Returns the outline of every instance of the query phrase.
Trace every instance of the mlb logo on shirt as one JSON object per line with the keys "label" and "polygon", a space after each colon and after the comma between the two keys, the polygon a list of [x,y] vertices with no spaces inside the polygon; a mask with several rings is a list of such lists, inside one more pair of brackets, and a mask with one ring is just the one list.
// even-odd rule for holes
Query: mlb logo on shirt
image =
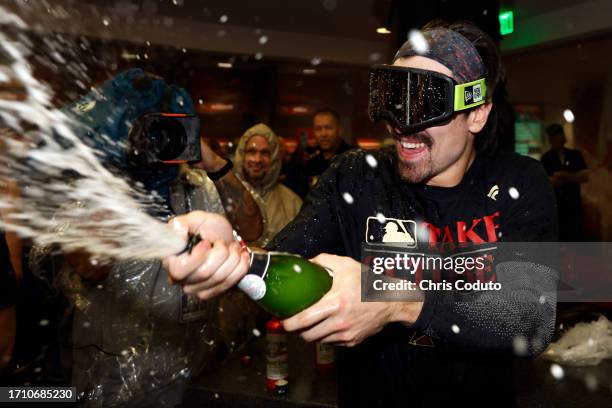
{"label": "mlb logo on shirt", "polygon": [[417,226],[415,221],[411,220],[405,220],[390,218],[368,217],[366,229],[366,243],[371,244],[400,244],[407,247],[412,248],[417,246]]}

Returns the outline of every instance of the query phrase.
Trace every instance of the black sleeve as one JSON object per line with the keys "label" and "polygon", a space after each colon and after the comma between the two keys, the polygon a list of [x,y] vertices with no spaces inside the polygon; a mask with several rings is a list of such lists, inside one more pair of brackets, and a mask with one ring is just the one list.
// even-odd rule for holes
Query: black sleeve
{"label": "black sleeve", "polygon": [[558,226],[555,194],[544,170],[537,161],[529,159],[521,163],[522,171],[514,177],[507,187],[507,189],[514,187],[519,196],[515,198],[505,196],[506,204],[503,216],[503,241],[510,242],[556,242],[558,238]]}
{"label": "black sleeve", "polygon": [[549,177],[553,175],[555,171],[555,167],[552,163],[551,160],[551,156],[550,152],[547,152],[542,155],[541,159],[541,163],[546,172],[546,173]]}
{"label": "black sleeve", "polygon": [[576,158],[575,169],[576,171],[580,171],[585,169],[588,167],[587,166],[583,157],[582,153],[578,150],[576,150]]}
{"label": "black sleeve", "polygon": [[[447,345],[481,351],[525,355],[536,355],[543,351],[551,340],[554,329],[556,306],[556,290],[558,278],[556,270],[549,265],[522,259],[505,258],[495,263],[495,274],[502,287],[501,291],[484,291],[464,292],[450,291],[426,292],[422,311],[414,327]],[[542,167],[534,160],[522,166],[512,184],[520,193],[519,197],[508,202],[503,229],[505,240],[515,242],[533,242],[554,239],[556,232],[556,218],[554,210],[554,195]]]}
{"label": "black sleeve", "polygon": [[11,307],[15,305],[16,284],[12,267],[10,261],[8,249],[5,238],[4,233],[1,233],[0,238],[0,309],[3,309]]}
{"label": "black sleeve", "polygon": [[343,160],[335,160],[332,164],[321,176],[313,189],[306,197],[299,213],[289,224],[280,231],[265,248],[269,250],[293,253],[309,258],[324,252],[338,253],[340,238],[337,203],[339,170],[343,164]]}

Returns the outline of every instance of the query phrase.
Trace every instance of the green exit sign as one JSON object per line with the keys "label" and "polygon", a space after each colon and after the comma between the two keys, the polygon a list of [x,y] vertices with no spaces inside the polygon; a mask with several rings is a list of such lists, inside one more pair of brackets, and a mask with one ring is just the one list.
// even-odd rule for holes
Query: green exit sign
{"label": "green exit sign", "polygon": [[505,11],[499,13],[500,31],[501,35],[506,35],[511,34],[514,30],[513,11]]}

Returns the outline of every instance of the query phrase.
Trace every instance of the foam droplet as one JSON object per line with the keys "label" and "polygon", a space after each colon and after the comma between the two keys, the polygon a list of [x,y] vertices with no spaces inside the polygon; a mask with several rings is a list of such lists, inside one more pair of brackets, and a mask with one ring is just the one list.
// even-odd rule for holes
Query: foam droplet
{"label": "foam droplet", "polygon": [[516,200],[517,199],[520,197],[520,194],[518,190],[514,187],[510,187],[508,191],[511,198]]}
{"label": "foam droplet", "polygon": [[345,202],[349,203],[347,204],[352,204],[354,203],[354,199],[353,199],[352,195],[347,192],[344,192],[342,196]]}
{"label": "foam droplet", "polygon": [[594,392],[597,391],[598,387],[598,381],[596,377],[592,374],[587,374],[585,378],[585,383],[587,388],[590,392]]}
{"label": "foam droplet", "polygon": [[524,336],[518,335],[513,338],[513,348],[515,355],[519,356],[523,356],[527,355],[528,348],[528,344],[527,340]]}
{"label": "foam droplet", "polygon": [[376,158],[370,154],[367,154],[366,157],[366,161],[369,166],[373,168],[376,168],[378,163],[377,162]]}
{"label": "foam droplet", "polygon": [[429,50],[429,46],[426,40],[421,31],[413,29],[409,33],[409,40],[411,44],[415,51],[419,54],[426,54]]}
{"label": "foam droplet", "polygon": [[552,364],[550,367],[550,372],[553,377],[558,380],[559,380],[563,379],[564,375],[564,371],[562,367],[560,365],[556,364]]}

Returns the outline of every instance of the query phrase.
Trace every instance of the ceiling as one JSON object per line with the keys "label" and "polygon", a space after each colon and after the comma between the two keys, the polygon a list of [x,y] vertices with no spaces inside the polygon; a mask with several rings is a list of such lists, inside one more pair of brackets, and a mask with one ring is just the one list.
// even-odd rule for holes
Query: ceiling
{"label": "ceiling", "polygon": [[551,12],[552,11],[587,2],[589,0],[500,0],[500,9],[509,8],[514,11],[516,19],[523,19],[530,18]]}
{"label": "ceiling", "polygon": [[254,1],[220,0],[85,0],[86,3],[113,8],[119,13],[138,12],[150,17],[163,16],[212,23],[220,23],[221,16],[226,16],[225,24],[242,26],[257,29],[285,31],[366,40],[380,40],[381,35],[376,33],[376,27],[385,26],[390,0],[260,0]]}
{"label": "ceiling", "polygon": [[[0,4],[6,4],[27,14],[47,30],[139,43],[151,42],[160,45],[231,55],[255,55],[262,52],[266,57],[309,61],[314,58],[337,63],[368,65],[379,60],[387,60],[403,37],[413,21],[420,21],[417,16],[428,15],[455,14],[468,11],[482,18],[497,0],[471,0],[468,6],[464,0],[428,0],[421,2],[410,0],[196,0],[0,0]],[[591,31],[612,30],[612,22],[605,21],[603,12],[612,9],[610,0],[500,0],[500,9],[511,8],[515,13],[515,33],[502,39],[502,50],[520,50],[536,45],[588,35]],[[405,27],[390,36],[377,34],[375,29],[394,20],[389,16],[393,12],[394,17],[400,14]],[[558,15],[563,17],[564,29],[558,29]],[[591,29],[591,15],[600,21]],[[257,43],[264,35],[268,44]],[[495,16],[490,14],[488,20],[495,22]],[[100,24],[109,18],[112,24]],[[589,4],[596,7],[574,7]]]}

